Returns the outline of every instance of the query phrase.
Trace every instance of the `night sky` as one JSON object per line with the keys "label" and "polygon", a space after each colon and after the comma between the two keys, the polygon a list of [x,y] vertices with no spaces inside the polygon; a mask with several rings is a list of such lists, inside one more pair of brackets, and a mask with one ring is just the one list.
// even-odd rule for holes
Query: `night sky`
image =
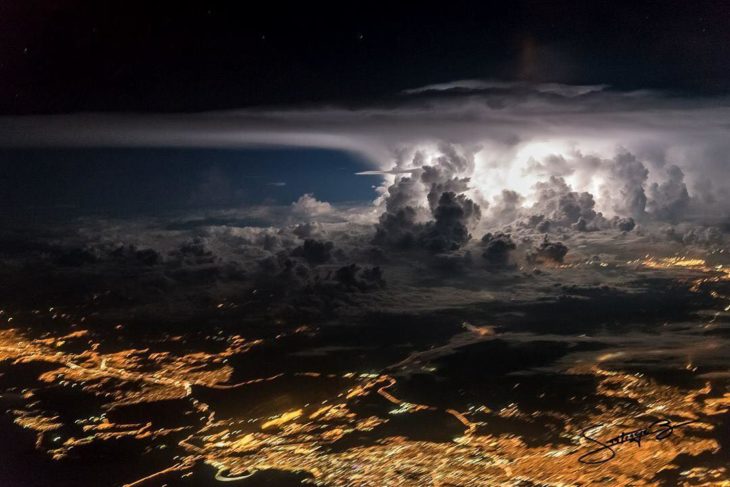
{"label": "night sky", "polygon": [[334,102],[351,106],[388,98],[407,88],[461,79],[482,78],[578,84],[605,83],[620,89],[665,89],[703,93],[725,92],[729,82],[730,8],[725,1],[662,1],[640,2],[607,1],[403,2],[170,2],[41,0],[32,2],[4,2],[0,8],[0,111],[7,114],[56,113],[83,111],[198,111],[260,106]]}
{"label": "night sky", "polygon": [[45,149],[8,149],[0,151],[0,184],[3,188],[0,198],[0,206],[6,210],[0,216],[3,221],[16,222],[31,218],[64,215],[71,213],[92,214],[102,212],[123,215],[201,208],[225,208],[255,204],[288,205],[304,194],[311,193],[326,201],[339,202],[369,201],[374,197],[372,177],[354,177],[356,172],[369,168],[357,155],[337,151],[310,149],[249,149],[245,150],[116,148]]}

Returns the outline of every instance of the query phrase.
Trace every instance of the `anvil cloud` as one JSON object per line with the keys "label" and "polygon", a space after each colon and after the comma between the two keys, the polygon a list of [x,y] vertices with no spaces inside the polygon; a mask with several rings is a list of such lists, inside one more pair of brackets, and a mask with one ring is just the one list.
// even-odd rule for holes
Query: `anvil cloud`
{"label": "anvil cloud", "polygon": [[[139,146],[216,147],[291,146],[333,148],[356,152],[372,162],[374,170],[389,171],[396,165],[402,170],[412,168],[406,161],[418,150],[427,158],[437,153],[440,144],[449,143],[474,154],[475,166],[470,185],[481,205],[500,196],[503,189],[527,193],[535,183],[553,176],[565,178],[575,191],[591,191],[602,212],[617,213],[615,205],[600,196],[602,183],[615,187],[616,178],[637,177],[642,180],[626,184],[640,184],[655,195],[655,201],[670,199],[679,178],[686,184],[690,197],[702,199],[703,209],[723,209],[728,189],[721,177],[730,143],[726,136],[730,118],[730,108],[727,98],[691,99],[651,92],[617,92],[598,86],[531,85],[468,80],[412,90],[370,106],[281,108],[188,114],[154,115],[116,115],[84,114],[3,118],[0,122],[0,146]],[[604,161],[626,156],[636,157],[646,169],[647,175],[620,173]],[[662,203],[653,203],[656,213],[670,216]],[[389,184],[395,176],[387,175]]]}

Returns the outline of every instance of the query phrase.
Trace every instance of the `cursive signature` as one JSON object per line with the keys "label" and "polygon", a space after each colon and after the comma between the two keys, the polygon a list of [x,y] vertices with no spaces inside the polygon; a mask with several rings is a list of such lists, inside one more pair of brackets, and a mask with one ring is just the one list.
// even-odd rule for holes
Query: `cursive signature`
{"label": "cursive signature", "polygon": [[626,432],[623,432],[617,436],[603,441],[593,438],[588,434],[592,431],[602,427],[604,425],[595,425],[583,430],[581,436],[587,440],[600,446],[584,454],[578,459],[581,463],[588,464],[600,464],[613,459],[616,455],[615,447],[621,444],[629,442],[635,442],[639,447],[644,438],[651,436],[660,441],[672,435],[673,431],[676,429],[698,421],[694,420],[674,424],[669,420],[663,419],[652,422],[649,426]]}

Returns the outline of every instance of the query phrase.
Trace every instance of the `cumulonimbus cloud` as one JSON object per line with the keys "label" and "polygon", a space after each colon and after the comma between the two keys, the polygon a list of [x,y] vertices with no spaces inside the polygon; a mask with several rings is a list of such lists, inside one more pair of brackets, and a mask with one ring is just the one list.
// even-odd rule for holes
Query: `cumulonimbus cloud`
{"label": "cumulonimbus cloud", "polygon": [[697,212],[695,202],[703,201],[703,210],[724,211],[730,202],[725,174],[730,142],[726,135],[730,122],[730,98],[684,98],[652,92],[616,92],[601,86],[536,85],[470,80],[408,90],[390,99],[357,108],[325,107],[259,109],[191,114],[146,115],[80,114],[53,116],[7,117],[0,119],[0,146],[143,146],[212,147],[288,146],[330,148],[355,152],[365,157],[385,180],[382,191],[420,166],[413,159],[415,153],[427,161],[421,165],[437,167],[440,148],[447,144],[474,154],[474,170],[461,173],[461,178],[469,178],[469,196],[484,209],[490,203],[495,209],[504,203],[504,191],[516,192],[523,208],[534,204],[534,184],[554,176],[563,178],[574,192],[589,192],[604,215],[640,218],[647,212],[669,220],[677,218],[677,212]]}

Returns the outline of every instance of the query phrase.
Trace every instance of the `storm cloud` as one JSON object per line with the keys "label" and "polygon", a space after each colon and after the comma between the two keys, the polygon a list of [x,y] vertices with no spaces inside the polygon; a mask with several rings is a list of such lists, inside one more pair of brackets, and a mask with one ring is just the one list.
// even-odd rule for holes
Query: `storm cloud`
{"label": "storm cloud", "polygon": [[[390,200],[400,208],[423,205],[401,179],[430,186],[428,204],[432,210],[444,191],[465,194],[485,212],[490,204],[495,206],[494,217],[505,202],[503,191],[512,191],[526,198],[537,182],[549,181],[551,177],[563,178],[576,194],[590,193],[595,201],[594,210],[608,217],[656,218],[675,222],[692,209],[718,215],[726,211],[728,186],[722,177],[730,143],[725,135],[730,113],[727,98],[679,98],[652,92],[618,92],[604,86],[531,85],[472,80],[409,90],[395,97],[352,108],[323,107],[319,108],[257,109],[199,114],[159,115],[86,115],[10,117],[0,118],[0,145],[8,147],[47,146],[101,146],[220,147],[287,146],[334,148],[362,155],[384,179],[380,192],[390,191]],[[204,196],[217,198],[228,183],[214,178],[201,184]],[[298,203],[302,211],[326,211],[326,207],[305,198]]]}
{"label": "storm cloud", "polygon": [[[367,294],[380,292],[384,282],[395,296],[399,283],[428,278],[433,273],[451,273],[470,282],[535,266],[628,254],[617,242],[630,242],[637,252],[660,241],[673,251],[718,246],[725,241],[728,187],[724,175],[725,154],[730,150],[725,128],[730,119],[727,99],[686,99],[649,92],[616,92],[605,86],[581,87],[480,82],[458,83],[412,90],[367,106],[249,110],[156,116],[82,114],[48,117],[0,118],[0,145],[11,147],[38,146],[133,146],[206,147],[292,146],[334,148],[361,154],[373,167],[358,177],[375,178],[376,198],[371,202],[343,205],[327,202],[308,192],[289,205],[266,204],[259,207],[239,208],[212,218],[198,215],[165,230],[148,234],[159,222],[135,222],[126,232],[102,219],[83,227],[84,235],[66,228],[55,242],[44,242],[52,251],[34,254],[32,258],[82,270],[124,261],[147,267],[157,284],[180,278],[220,279],[238,286],[260,286],[262,282],[282,287],[288,278],[302,288],[327,284],[334,289]],[[237,191],[233,184],[214,173],[200,183],[199,198],[212,199]]]}

